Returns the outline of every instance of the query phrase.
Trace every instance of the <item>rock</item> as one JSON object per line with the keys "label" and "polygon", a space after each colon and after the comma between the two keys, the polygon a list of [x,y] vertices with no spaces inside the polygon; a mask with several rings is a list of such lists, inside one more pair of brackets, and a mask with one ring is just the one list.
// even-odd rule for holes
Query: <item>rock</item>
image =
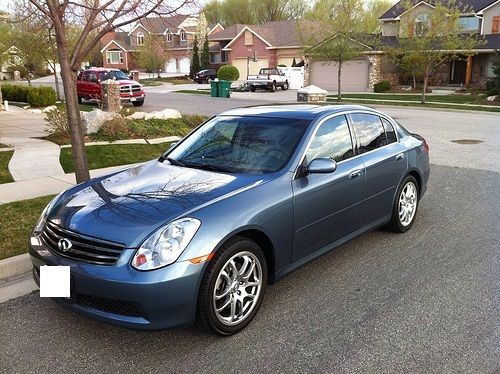
{"label": "rock", "polygon": [[133,114],[126,117],[126,118],[131,119],[144,119],[144,118],[147,114],[148,113],[138,111],[138,112],[133,113]]}
{"label": "rock", "polygon": [[53,110],[55,110],[58,108],[54,105],[50,106],[49,106],[43,109],[43,112],[46,113]]}
{"label": "rock", "polygon": [[42,110],[40,109],[28,109],[29,112],[33,113],[38,114],[42,113]]}
{"label": "rock", "polygon": [[163,119],[180,118],[182,117],[180,113],[177,110],[173,109],[164,109],[163,111],[159,111],[148,113],[144,116],[145,121],[146,120],[153,119]]}
{"label": "rock", "polygon": [[96,133],[102,125],[107,121],[113,118],[118,115],[117,113],[107,112],[103,111],[99,109],[95,109],[90,112],[84,113],[82,117],[82,122],[86,134]]}
{"label": "rock", "polygon": [[489,101],[496,101],[494,100],[498,97],[495,95],[491,96],[488,96],[487,99]]}

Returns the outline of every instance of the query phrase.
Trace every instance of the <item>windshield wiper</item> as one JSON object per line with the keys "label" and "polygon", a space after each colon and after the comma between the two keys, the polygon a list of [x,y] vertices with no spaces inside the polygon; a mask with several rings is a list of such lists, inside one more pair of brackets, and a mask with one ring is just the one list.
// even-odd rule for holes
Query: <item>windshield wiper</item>
{"label": "windshield wiper", "polygon": [[177,160],[169,157],[167,157],[166,160],[170,162],[170,164],[177,166],[183,167],[187,166],[182,162]]}
{"label": "windshield wiper", "polygon": [[204,164],[192,163],[188,163],[184,162],[184,166],[192,168],[196,168],[198,169],[215,171],[232,173],[237,172],[233,169],[225,167],[210,164],[202,163]]}

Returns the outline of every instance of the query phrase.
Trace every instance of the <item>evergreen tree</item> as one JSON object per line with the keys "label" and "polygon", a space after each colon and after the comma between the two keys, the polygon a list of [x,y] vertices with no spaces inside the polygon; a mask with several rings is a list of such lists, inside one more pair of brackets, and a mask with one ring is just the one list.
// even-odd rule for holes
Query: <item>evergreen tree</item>
{"label": "evergreen tree", "polygon": [[205,37],[200,58],[200,65],[201,69],[206,69],[208,68],[210,63],[209,50],[209,46],[208,35],[205,35]]}
{"label": "evergreen tree", "polygon": [[200,71],[200,67],[199,50],[197,36],[196,34],[194,39],[193,46],[193,51],[190,69],[190,78],[194,77],[194,75]]}
{"label": "evergreen tree", "polygon": [[296,67],[297,63],[296,64],[296,60],[294,56],[293,61],[291,67]]}

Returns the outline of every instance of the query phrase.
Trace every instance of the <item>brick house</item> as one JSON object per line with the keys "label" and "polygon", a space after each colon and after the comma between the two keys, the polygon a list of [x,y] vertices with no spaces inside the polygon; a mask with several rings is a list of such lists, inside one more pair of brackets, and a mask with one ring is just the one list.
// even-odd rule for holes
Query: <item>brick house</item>
{"label": "brick house", "polygon": [[[484,37],[485,43],[479,46],[473,51],[476,55],[454,59],[443,65],[431,74],[429,85],[446,86],[457,86],[470,84],[479,87],[484,87],[486,80],[493,76],[492,66],[495,50],[500,49],[500,0],[464,0],[459,4],[466,9],[459,19],[463,31],[472,32]],[[402,74],[389,58],[380,48],[376,48],[374,43],[370,43],[370,36],[353,41],[365,44],[366,50],[362,57],[344,63],[342,69],[342,86],[344,91],[371,91],[374,84],[382,80],[388,80],[395,84],[411,84],[411,78]],[[411,24],[416,28],[427,19],[426,12],[432,12],[433,7],[432,2],[413,0],[414,6],[406,11],[401,0],[380,17],[382,24],[382,34],[379,39],[379,43],[386,46],[393,46],[397,44],[399,39],[417,32],[419,30],[403,30],[403,25]],[[305,76],[306,84],[314,84],[328,90],[337,90],[337,66],[335,62],[315,61],[308,61]],[[415,22],[401,22],[402,17],[415,17]]]}
{"label": "brick house", "polygon": [[300,40],[299,21],[295,20],[270,22],[259,25],[236,24],[223,29],[215,30],[209,34],[210,50],[210,60],[212,68],[217,68],[225,64],[231,64],[237,67],[240,73],[240,79],[245,79],[248,74],[256,74],[263,67],[274,67],[278,65],[291,66],[294,59],[297,63],[301,61],[303,47]]}
{"label": "brick house", "polygon": [[148,17],[141,20],[132,27],[130,31],[116,30],[108,33],[101,40],[101,52],[103,56],[103,66],[109,68],[117,68],[126,70],[141,69],[141,67],[137,65],[134,54],[143,43],[146,35],[151,34],[159,35],[163,37],[171,56],[170,60],[165,64],[164,72],[174,73],[189,74],[192,51],[192,46],[198,23],[198,17],[183,15],[176,15],[169,17]]}

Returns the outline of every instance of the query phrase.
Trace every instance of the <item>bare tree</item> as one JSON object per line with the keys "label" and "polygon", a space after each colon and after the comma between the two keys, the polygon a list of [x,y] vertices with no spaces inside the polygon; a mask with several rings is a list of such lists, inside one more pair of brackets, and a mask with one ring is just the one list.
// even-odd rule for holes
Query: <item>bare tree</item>
{"label": "bare tree", "polygon": [[[181,0],[173,2],[160,0],[22,0],[15,0],[15,6],[22,10],[27,17],[38,17],[45,18],[52,26],[56,41],[58,58],[61,68],[61,74],[65,96],[71,138],[72,152],[75,167],[76,181],[80,183],[90,178],[86,156],[83,132],[76,89],[76,77],[84,60],[105,34],[117,28],[136,22],[142,18],[152,14],[163,15],[173,15],[190,4],[191,0]],[[81,29],[75,43],[68,43],[67,30],[69,24],[80,25]]]}

